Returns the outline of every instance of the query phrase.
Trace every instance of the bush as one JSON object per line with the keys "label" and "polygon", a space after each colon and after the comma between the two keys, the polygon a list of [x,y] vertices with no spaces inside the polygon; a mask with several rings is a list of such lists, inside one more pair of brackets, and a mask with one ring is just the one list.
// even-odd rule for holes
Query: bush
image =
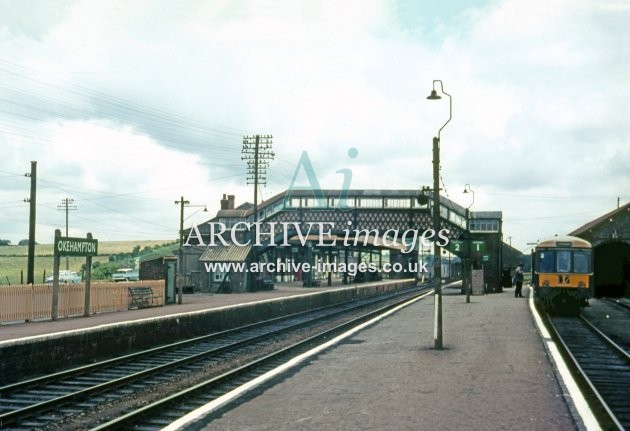
{"label": "bush", "polygon": [[105,263],[95,262],[92,269],[92,279],[97,280],[105,280],[110,279],[112,274],[117,271],[118,267],[116,263],[111,262]]}

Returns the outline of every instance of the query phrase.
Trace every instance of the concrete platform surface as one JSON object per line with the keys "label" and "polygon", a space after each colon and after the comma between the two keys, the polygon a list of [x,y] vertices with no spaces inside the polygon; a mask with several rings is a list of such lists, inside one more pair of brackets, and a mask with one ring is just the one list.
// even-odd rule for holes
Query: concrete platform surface
{"label": "concrete platform surface", "polygon": [[95,314],[88,317],[80,317],[60,318],[56,321],[48,320],[24,323],[6,324],[0,325],[0,342],[22,338],[43,335],[49,335],[54,333],[72,330],[83,329],[104,325],[155,317],[191,312],[232,305],[289,296],[306,294],[314,292],[340,288],[341,286],[310,288],[297,287],[296,285],[278,285],[274,290],[232,294],[184,294],[182,304],[172,304],[161,307],[143,308],[109,313]]}
{"label": "concrete platform surface", "polygon": [[[471,297],[471,303],[467,304],[464,296],[443,296],[444,350],[433,350],[433,298],[429,297],[403,309],[317,356],[296,371],[258,389],[232,410],[218,412],[215,416],[190,425],[185,429],[224,430],[557,430],[572,430],[576,427],[530,314],[527,298],[514,298],[512,288],[502,293]],[[528,297],[528,289],[524,288],[524,295]]]}

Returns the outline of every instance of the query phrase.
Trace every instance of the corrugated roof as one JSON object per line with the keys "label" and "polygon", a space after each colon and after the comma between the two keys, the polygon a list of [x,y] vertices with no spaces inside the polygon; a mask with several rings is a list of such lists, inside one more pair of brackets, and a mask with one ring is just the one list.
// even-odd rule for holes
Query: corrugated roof
{"label": "corrugated roof", "polygon": [[214,246],[208,246],[199,259],[199,261],[206,262],[244,262],[247,258],[253,246],[249,245],[242,246],[227,242],[228,243],[227,247],[220,243]]}

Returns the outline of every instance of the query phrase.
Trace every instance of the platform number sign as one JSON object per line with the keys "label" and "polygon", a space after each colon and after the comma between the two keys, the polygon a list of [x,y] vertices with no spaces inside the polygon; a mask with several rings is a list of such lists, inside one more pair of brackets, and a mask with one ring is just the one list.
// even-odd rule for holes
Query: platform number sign
{"label": "platform number sign", "polygon": [[449,242],[449,246],[448,249],[453,253],[459,253],[464,251],[464,241],[454,240]]}
{"label": "platform number sign", "polygon": [[481,253],[485,252],[486,248],[485,243],[484,241],[472,241],[471,247],[471,251],[474,253],[477,252]]}

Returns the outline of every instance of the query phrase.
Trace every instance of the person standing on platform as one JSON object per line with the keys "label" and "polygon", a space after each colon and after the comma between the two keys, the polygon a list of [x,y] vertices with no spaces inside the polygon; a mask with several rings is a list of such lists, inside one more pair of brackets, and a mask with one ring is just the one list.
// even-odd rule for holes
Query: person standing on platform
{"label": "person standing on platform", "polygon": [[514,283],[516,287],[515,290],[515,297],[519,297],[521,298],[523,297],[522,293],[523,277],[523,263],[519,263],[515,271],[514,278]]}

